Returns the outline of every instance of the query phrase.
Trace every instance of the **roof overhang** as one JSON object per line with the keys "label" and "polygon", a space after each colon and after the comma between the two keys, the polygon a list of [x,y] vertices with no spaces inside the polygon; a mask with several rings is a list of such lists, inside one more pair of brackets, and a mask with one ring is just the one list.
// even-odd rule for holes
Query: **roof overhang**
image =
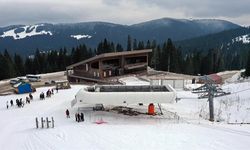
{"label": "roof overhang", "polygon": [[142,54],[151,53],[152,51],[152,49],[146,49],[142,50],[128,51],[119,52],[105,53],[98,55],[95,56],[85,60],[79,62],[66,67],[66,69],[71,69],[76,66],[86,63],[96,60],[104,58],[112,57],[125,56],[133,55]]}

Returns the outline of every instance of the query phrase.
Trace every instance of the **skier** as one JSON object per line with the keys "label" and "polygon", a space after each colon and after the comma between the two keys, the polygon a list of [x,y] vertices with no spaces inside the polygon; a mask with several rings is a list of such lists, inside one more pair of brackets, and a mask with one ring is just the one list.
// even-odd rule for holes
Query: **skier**
{"label": "skier", "polygon": [[58,94],[58,87],[56,87],[56,90]]}
{"label": "skier", "polygon": [[31,93],[29,93],[29,96],[30,100],[33,100],[33,97]]}
{"label": "skier", "polygon": [[16,99],[16,105],[19,106],[19,101],[20,100]]}
{"label": "skier", "polygon": [[70,114],[68,108],[66,111],[66,117],[69,118],[70,118]]}
{"label": "skier", "polygon": [[9,107],[8,101],[7,100],[6,104],[7,110]]}
{"label": "skier", "polygon": [[78,112],[77,117],[79,123],[80,121],[81,117],[80,119],[80,114]]}
{"label": "skier", "polygon": [[75,115],[76,123],[78,120],[78,113],[76,113]]}
{"label": "skier", "polygon": [[23,107],[24,107],[24,103],[25,105],[24,100],[23,102],[21,97],[20,102],[20,106]]}
{"label": "skier", "polygon": [[10,101],[11,106],[13,106],[13,100]]}
{"label": "skier", "polygon": [[51,94],[54,95],[54,91],[52,87],[51,92]]}
{"label": "skier", "polygon": [[84,121],[84,114],[82,112],[81,114],[80,118],[81,116],[81,121]]}
{"label": "skier", "polygon": [[27,98],[26,96],[26,104],[29,103],[30,103],[29,100],[28,96]]}

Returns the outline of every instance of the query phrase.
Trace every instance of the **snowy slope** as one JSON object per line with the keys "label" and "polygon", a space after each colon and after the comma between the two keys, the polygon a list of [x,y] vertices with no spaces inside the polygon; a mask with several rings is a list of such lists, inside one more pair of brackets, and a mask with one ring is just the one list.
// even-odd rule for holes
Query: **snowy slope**
{"label": "snowy slope", "polygon": [[233,39],[232,38],[232,43],[237,42],[242,42],[244,44],[249,44],[250,42],[250,35],[248,34],[240,36],[239,36]]}
{"label": "snowy slope", "polygon": [[[197,95],[190,93],[190,91],[178,91],[178,96],[183,99],[172,105],[163,105],[163,111],[165,115],[168,112],[175,113],[180,116],[180,120],[165,119],[159,116],[126,116],[112,112],[93,112],[86,108],[83,111],[85,115],[85,122],[77,123],[74,120],[74,114],[78,108],[70,108],[70,102],[76,93],[84,85],[72,85],[72,88],[67,90],[60,90],[51,97],[42,101],[38,99],[40,92],[46,92],[48,87],[39,88],[33,95],[34,99],[31,104],[27,104],[22,108],[12,107],[6,110],[6,101],[12,99],[21,98],[25,98],[28,94],[3,96],[0,97],[0,134],[0,150],[50,150],[61,149],[59,150],[73,149],[78,150],[83,149],[100,150],[98,149],[107,150],[134,149],[139,150],[143,149],[148,150],[153,149],[166,150],[187,149],[208,150],[215,149],[222,150],[249,149],[250,143],[250,127],[246,125],[227,125],[226,121],[211,123],[206,120],[207,112],[207,99],[197,99]],[[220,101],[229,100],[233,102],[228,105],[228,109],[221,107],[222,113],[221,118],[225,117],[228,112],[241,114],[238,118],[243,118],[247,121],[250,117],[243,114],[249,106],[250,97],[249,93],[250,83],[245,83],[229,84],[222,87],[233,92],[243,91],[239,93],[215,99],[216,115],[220,107]],[[51,117],[52,115],[55,119],[55,129],[35,129],[35,117]],[[127,78],[123,80],[128,84],[136,83],[135,78]],[[65,110],[69,108],[71,115],[70,119],[65,118]],[[103,119],[107,123],[98,125],[93,122]],[[239,106],[242,112],[235,110]],[[240,102],[233,103],[235,100]],[[239,97],[239,99],[234,98]]]}
{"label": "snowy slope", "polygon": [[19,32],[17,30],[17,28],[12,29],[4,32],[3,33],[0,37],[4,38],[7,37],[13,37],[13,39],[17,40],[27,38],[25,37],[30,37],[38,35],[50,35],[51,37],[52,33],[51,31],[47,31],[43,30],[41,31],[37,31],[37,28],[45,25],[43,24],[39,24],[41,25],[35,25],[25,26],[18,28],[18,29],[23,31]]}
{"label": "snowy slope", "polygon": [[70,37],[74,38],[78,40],[86,38],[91,38],[93,36],[87,35],[83,35],[85,34],[81,35],[71,35]]}

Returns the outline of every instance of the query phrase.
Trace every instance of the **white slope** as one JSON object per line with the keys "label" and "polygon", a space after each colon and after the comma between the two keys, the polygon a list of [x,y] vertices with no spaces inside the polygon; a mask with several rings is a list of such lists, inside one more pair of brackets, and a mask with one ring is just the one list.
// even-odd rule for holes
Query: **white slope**
{"label": "white slope", "polygon": [[71,35],[70,37],[74,38],[78,40],[85,38],[86,39],[92,38],[92,36],[88,35],[83,35],[85,34],[81,35]]}
{"label": "white slope", "polygon": [[[112,112],[102,112],[100,111],[94,112],[85,108],[83,111],[85,115],[85,122],[78,123],[74,121],[74,114],[78,110],[75,108],[70,108],[70,102],[78,90],[85,86],[79,85],[72,85],[72,88],[67,90],[60,90],[51,97],[44,100],[39,100],[39,94],[46,91],[48,87],[39,88],[33,95],[34,99],[31,104],[27,104],[22,108],[12,107],[6,110],[6,101],[12,99],[20,98],[24,99],[28,94],[0,96],[0,149],[3,150],[64,150],[71,149],[78,150],[83,149],[100,150],[98,149],[107,150],[134,149],[139,150],[143,149],[148,150],[152,149],[169,150],[183,149],[190,150],[199,149],[206,150],[222,150],[249,149],[250,143],[250,127],[247,125],[227,125],[226,121],[211,123],[205,120],[207,116],[207,99],[197,99],[197,95],[190,93],[190,91],[178,91],[178,96],[183,98],[176,103],[171,105],[163,105],[163,110],[164,114],[176,112],[181,118],[180,120],[167,119],[161,116],[126,116]],[[228,105],[228,109],[221,108],[222,112],[221,118],[225,117],[228,112],[242,114],[237,117],[244,118],[243,113],[247,112],[245,108],[249,107],[250,96],[247,89],[250,88],[250,83],[245,83],[229,84],[222,87],[236,93],[238,90],[246,90],[241,93],[215,99],[216,114],[218,110],[220,101],[225,100],[229,100],[233,102],[232,104]],[[55,119],[55,129],[35,129],[35,117],[51,117],[52,115]],[[68,120],[65,116],[65,111],[68,107],[72,116]],[[107,123],[102,124],[96,124],[95,121],[102,120]],[[239,106],[242,112],[233,110]],[[135,81],[127,78],[126,83]],[[238,101],[237,96],[240,102],[234,103],[234,101]],[[249,115],[245,120],[249,119]],[[219,115],[216,115],[217,120]]]}
{"label": "white slope", "polygon": [[[44,24],[39,24],[41,25],[36,25],[24,26],[19,28],[15,28],[11,30],[6,31],[1,35],[0,36],[1,37],[3,38],[8,37],[14,37],[12,38],[16,40],[21,39],[25,39],[23,38],[39,35],[50,35],[51,37],[52,33],[51,31],[47,31],[43,30],[39,32],[37,31],[37,27],[42,26],[44,26]],[[16,30],[21,28],[24,30],[21,32],[15,33]]]}
{"label": "white slope", "polygon": [[240,36],[239,36],[233,39],[232,38],[232,43],[237,42],[243,42],[241,43],[246,44],[250,43],[250,38],[249,34],[244,35]]}

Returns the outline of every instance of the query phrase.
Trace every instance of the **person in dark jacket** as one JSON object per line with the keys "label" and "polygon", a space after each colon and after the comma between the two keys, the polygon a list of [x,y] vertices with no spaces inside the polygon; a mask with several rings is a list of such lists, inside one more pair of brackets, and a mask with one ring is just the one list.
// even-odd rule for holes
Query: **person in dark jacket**
{"label": "person in dark jacket", "polygon": [[78,122],[80,122],[80,118],[81,120],[80,115],[78,112],[77,117]]}
{"label": "person in dark jacket", "polygon": [[8,101],[7,100],[6,104],[7,110],[9,107]]}
{"label": "person in dark jacket", "polygon": [[75,115],[76,123],[78,120],[78,113],[76,113]]}
{"label": "person in dark jacket", "polygon": [[13,100],[10,101],[11,106],[13,106]]}
{"label": "person in dark jacket", "polygon": [[69,118],[70,118],[70,114],[68,108],[66,111],[66,117]]}
{"label": "person in dark jacket", "polygon": [[30,100],[33,100],[33,97],[31,93],[29,93],[29,96]]}
{"label": "person in dark jacket", "polygon": [[82,112],[81,114],[80,118],[81,116],[81,121],[84,121],[84,114]]}

